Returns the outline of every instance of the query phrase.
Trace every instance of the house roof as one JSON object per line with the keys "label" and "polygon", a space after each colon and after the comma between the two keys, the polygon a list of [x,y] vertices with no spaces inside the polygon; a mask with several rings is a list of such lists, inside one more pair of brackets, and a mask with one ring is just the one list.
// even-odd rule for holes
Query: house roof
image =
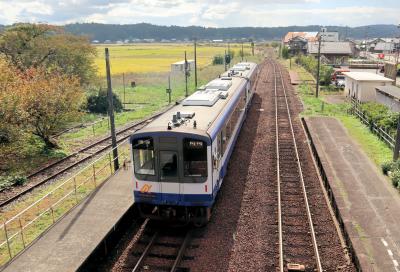
{"label": "house roof", "polygon": [[296,37],[302,37],[306,39],[311,42],[316,41],[317,39],[318,32],[288,32],[283,39],[284,43],[287,43],[292,39]]}
{"label": "house roof", "polygon": [[386,51],[392,51],[394,48],[394,43],[390,42],[391,43],[385,42],[380,42],[376,44],[375,49],[375,50]]}
{"label": "house roof", "polygon": [[380,86],[376,87],[376,90],[389,96],[395,98],[400,99],[400,88],[392,85],[388,85],[390,86]]}
{"label": "house roof", "polygon": [[[351,46],[349,42],[323,42],[321,45],[321,54],[334,54],[347,55],[351,55],[352,53]],[[308,52],[311,54],[317,54],[318,52],[318,43],[316,42],[309,42],[308,45]]]}
{"label": "house roof", "polygon": [[377,74],[366,72],[343,72],[343,73],[345,76],[357,81],[368,81],[387,82],[393,82],[393,80]]}

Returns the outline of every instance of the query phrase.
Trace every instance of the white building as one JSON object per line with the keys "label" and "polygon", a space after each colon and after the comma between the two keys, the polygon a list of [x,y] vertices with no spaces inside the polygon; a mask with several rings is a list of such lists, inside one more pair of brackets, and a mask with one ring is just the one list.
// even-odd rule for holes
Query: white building
{"label": "white building", "polygon": [[396,112],[400,112],[400,88],[392,85],[388,86],[380,86],[375,88],[376,92],[376,100],[377,102],[386,106],[391,110]]}
{"label": "white building", "polygon": [[375,88],[381,86],[387,86],[392,85],[393,80],[380,75],[367,72],[344,72],[345,78],[345,94],[350,97],[354,98],[361,102],[376,101],[376,92]]}
{"label": "white building", "polygon": [[339,33],[336,31],[327,31],[327,29],[326,28],[322,28],[320,32],[319,31],[318,36],[321,36],[321,40],[325,42],[338,42],[339,40]]}
{"label": "white building", "polygon": [[[171,64],[171,72],[175,73],[184,72],[185,68],[184,69],[185,63],[184,59],[183,61],[181,61]],[[193,60],[187,60],[188,66],[188,71],[194,70],[195,68],[195,61]]]}

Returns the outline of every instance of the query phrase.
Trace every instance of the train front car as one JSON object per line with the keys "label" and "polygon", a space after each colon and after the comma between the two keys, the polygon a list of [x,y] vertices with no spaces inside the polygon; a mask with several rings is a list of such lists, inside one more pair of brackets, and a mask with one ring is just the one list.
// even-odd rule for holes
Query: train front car
{"label": "train front car", "polygon": [[147,126],[133,134],[130,139],[134,174],[134,197],[135,205],[141,216],[147,218],[186,222],[190,222],[196,225],[204,225],[210,218],[211,210],[225,174],[228,160],[246,114],[247,108],[253,93],[253,85],[258,65],[251,63],[244,63],[233,67],[238,71],[233,70],[219,78],[212,81],[187,98],[180,104],[172,108],[151,122]]}

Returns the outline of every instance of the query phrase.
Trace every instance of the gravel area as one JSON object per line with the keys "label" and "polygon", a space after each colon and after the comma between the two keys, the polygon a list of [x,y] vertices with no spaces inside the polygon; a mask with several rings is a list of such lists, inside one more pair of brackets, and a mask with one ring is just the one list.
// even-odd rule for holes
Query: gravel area
{"label": "gravel area", "polygon": [[[185,252],[185,256],[180,266],[186,271],[276,271],[279,256],[278,245],[276,154],[275,135],[274,77],[272,71],[271,59],[261,64],[261,70],[251,108],[241,131],[230,161],[227,173],[217,199],[210,222],[206,227],[196,230],[195,238],[191,242],[189,247]],[[337,233],[334,222],[329,213],[307,143],[298,115],[302,109],[302,105],[290,84],[288,72],[283,69],[283,75],[286,83],[297,142],[306,185],[310,192],[309,200],[311,204],[311,211],[315,220],[315,228],[324,271],[355,271],[353,265],[349,262]],[[124,243],[124,248],[115,263],[108,267],[114,271],[126,271],[131,264],[132,256],[136,249],[142,248],[143,244],[130,234],[126,239],[133,239]],[[296,232],[300,235],[306,235],[309,231],[300,226]],[[286,206],[288,214],[298,211],[292,207]],[[159,253],[169,253],[170,249],[159,250]],[[288,191],[295,191],[298,189],[287,187]],[[294,219],[293,224],[298,223]]]}

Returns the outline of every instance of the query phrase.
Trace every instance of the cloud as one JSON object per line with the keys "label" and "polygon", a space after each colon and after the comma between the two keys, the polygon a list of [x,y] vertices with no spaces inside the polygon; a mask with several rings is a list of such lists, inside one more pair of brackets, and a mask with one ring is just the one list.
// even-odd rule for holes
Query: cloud
{"label": "cloud", "polygon": [[315,24],[330,25],[336,24],[343,25],[361,25],[379,23],[399,23],[400,2],[392,0],[382,0],[379,7],[371,0],[364,0],[362,5],[353,0],[345,1],[338,0],[335,4],[327,0],[283,0],[279,1],[273,0],[57,0],[13,0],[11,5],[9,0],[0,0],[0,24],[10,24],[23,21],[32,22],[46,22],[56,24],[61,24],[77,22],[93,22],[122,24],[146,22],[155,24],[170,25],[198,25],[223,27],[232,26],[275,26]]}

